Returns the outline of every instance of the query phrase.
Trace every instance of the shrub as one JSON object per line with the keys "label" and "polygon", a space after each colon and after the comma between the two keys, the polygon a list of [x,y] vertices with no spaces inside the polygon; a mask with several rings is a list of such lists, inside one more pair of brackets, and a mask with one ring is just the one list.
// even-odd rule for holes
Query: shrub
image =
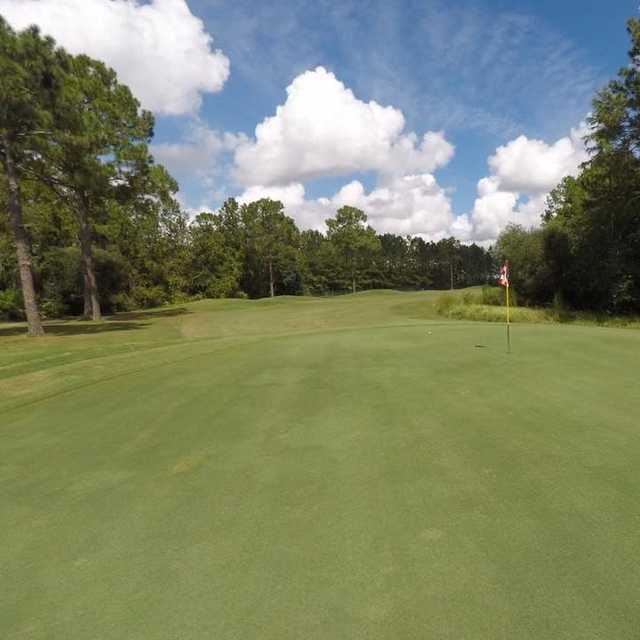
{"label": "shrub", "polygon": [[6,320],[24,320],[24,315],[21,292],[17,289],[11,288],[7,288],[7,289],[0,291],[0,318]]}
{"label": "shrub", "polygon": [[466,305],[477,304],[482,302],[481,295],[473,291],[468,290],[463,292],[461,298],[462,304]]}
{"label": "shrub", "polygon": [[237,292],[238,288],[237,278],[232,274],[225,274],[225,275],[211,280],[206,288],[205,295],[208,298],[229,298],[234,297]]}
{"label": "shrub", "polygon": [[502,306],[505,301],[505,297],[503,288],[494,286],[485,285],[482,289],[482,305]]}
{"label": "shrub", "polygon": [[136,286],[132,288],[129,296],[133,304],[135,309],[157,307],[167,303],[167,298],[166,293],[162,287],[156,286]]}
{"label": "shrub", "polygon": [[122,293],[113,294],[110,298],[110,309],[115,312],[132,311],[136,309],[135,303],[130,296],[126,293],[122,292]]}
{"label": "shrub", "polygon": [[66,307],[63,301],[59,298],[47,298],[40,303],[39,308],[42,317],[46,319],[55,318],[59,318],[65,315]]}
{"label": "shrub", "polygon": [[444,315],[448,315],[449,310],[457,303],[456,297],[452,294],[445,293],[440,295],[437,299],[435,305],[436,310],[439,314]]}
{"label": "shrub", "polygon": [[[482,289],[481,300],[477,303],[494,306],[506,306],[506,296],[504,287],[500,286],[495,286],[485,285]],[[510,305],[514,307],[518,306],[518,295],[512,286],[509,290]]]}
{"label": "shrub", "polygon": [[83,284],[80,260],[80,251],[75,247],[66,247],[64,248],[53,248],[44,254],[41,267],[42,291],[43,298],[42,311],[47,318],[59,317],[68,314],[80,314],[83,309]]}

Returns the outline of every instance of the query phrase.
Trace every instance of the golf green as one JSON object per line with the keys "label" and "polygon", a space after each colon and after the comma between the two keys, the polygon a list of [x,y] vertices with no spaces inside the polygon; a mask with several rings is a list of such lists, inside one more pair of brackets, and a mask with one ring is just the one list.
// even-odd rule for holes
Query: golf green
{"label": "golf green", "polygon": [[205,301],[158,311],[116,316],[102,323],[53,322],[45,339],[27,339],[12,325],[0,325],[0,633],[2,639],[357,639],[638,639],[640,631],[640,331],[563,325],[514,325],[512,354],[506,354],[504,328],[497,324],[444,321],[432,309],[437,293],[379,292],[324,299],[294,298],[254,301]]}

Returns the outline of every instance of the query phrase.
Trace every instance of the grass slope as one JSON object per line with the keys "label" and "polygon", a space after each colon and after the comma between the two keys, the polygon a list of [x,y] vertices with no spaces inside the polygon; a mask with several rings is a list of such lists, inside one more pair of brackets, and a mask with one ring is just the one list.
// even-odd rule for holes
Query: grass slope
{"label": "grass slope", "polygon": [[497,325],[444,321],[434,313],[435,294],[382,292],[328,299],[282,299],[258,301],[206,301],[168,310],[120,316],[96,326],[78,322],[52,323],[46,339],[28,341],[7,324],[0,328],[0,636],[5,639],[345,638],[636,639],[640,628],[640,525],[639,333],[629,330],[557,325],[514,326],[512,355],[505,354],[503,329]]}

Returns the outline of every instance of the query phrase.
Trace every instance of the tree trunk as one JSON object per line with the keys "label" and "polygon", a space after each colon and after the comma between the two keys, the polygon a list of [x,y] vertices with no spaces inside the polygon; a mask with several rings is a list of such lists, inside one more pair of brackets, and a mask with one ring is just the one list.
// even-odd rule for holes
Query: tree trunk
{"label": "tree trunk", "polygon": [[81,249],[81,258],[84,286],[84,318],[88,320],[101,320],[101,311],[98,296],[97,282],[92,251],[91,231],[86,202],[82,194],[78,199],[79,236]]}
{"label": "tree trunk", "polygon": [[356,294],[356,280],[355,275],[352,275],[352,293]]}
{"label": "tree trunk", "polygon": [[270,297],[272,298],[275,296],[274,287],[273,270],[272,266],[272,262],[273,261],[269,260],[269,269],[270,291]]}
{"label": "tree trunk", "polygon": [[454,288],[454,278],[453,263],[451,260],[450,265],[450,287],[452,291]]}
{"label": "tree trunk", "polygon": [[3,141],[6,173],[8,180],[8,206],[14,238],[25,311],[27,319],[29,336],[43,336],[44,332],[37,304],[31,262],[29,243],[23,224],[19,185],[7,136],[5,134]]}

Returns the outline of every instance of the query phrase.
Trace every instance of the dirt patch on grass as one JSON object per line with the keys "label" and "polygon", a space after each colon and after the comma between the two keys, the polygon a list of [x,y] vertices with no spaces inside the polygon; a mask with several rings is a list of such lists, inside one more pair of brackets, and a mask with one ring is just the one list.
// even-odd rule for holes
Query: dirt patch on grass
{"label": "dirt patch on grass", "polygon": [[171,469],[171,475],[187,473],[201,466],[206,461],[206,454],[202,453],[194,454],[180,458],[173,466]]}

